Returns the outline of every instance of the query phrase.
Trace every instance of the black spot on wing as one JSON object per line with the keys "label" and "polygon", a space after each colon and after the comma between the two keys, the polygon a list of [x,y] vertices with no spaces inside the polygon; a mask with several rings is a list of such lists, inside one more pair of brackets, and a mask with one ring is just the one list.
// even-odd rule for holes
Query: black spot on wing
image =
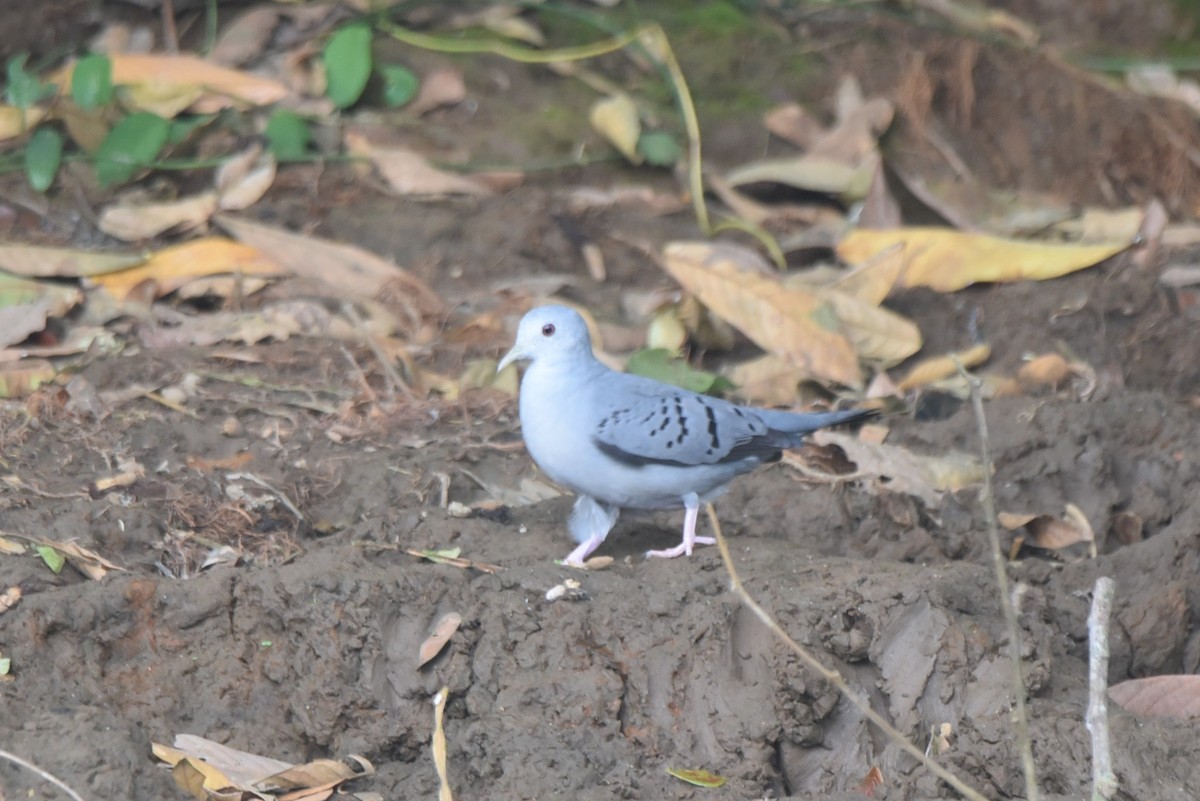
{"label": "black spot on wing", "polygon": [[687,467],[692,465],[676,460],[648,457],[628,452],[612,444],[593,438],[593,442],[599,450],[614,461],[631,468],[640,468],[651,464]]}
{"label": "black spot on wing", "polygon": [[705,404],[705,410],[708,421],[708,425],[707,430],[710,437],[711,448],[708,453],[712,453],[714,449],[720,449],[720,444],[717,423],[715,413],[711,406]]}

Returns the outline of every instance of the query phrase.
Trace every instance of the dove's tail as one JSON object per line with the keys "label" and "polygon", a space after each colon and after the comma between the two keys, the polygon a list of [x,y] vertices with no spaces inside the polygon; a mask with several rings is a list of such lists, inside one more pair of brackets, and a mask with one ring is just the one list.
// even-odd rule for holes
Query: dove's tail
{"label": "dove's tail", "polygon": [[797,413],[776,410],[754,409],[756,415],[773,431],[789,435],[797,445],[804,436],[818,429],[860,421],[877,415],[877,409],[855,409],[831,412]]}

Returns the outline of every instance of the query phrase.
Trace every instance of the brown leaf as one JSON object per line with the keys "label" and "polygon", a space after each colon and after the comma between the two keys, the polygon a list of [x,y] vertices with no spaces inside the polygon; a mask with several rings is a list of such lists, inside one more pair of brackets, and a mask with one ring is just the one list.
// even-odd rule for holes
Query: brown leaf
{"label": "brown leaf", "polygon": [[462,71],[455,67],[434,69],[423,77],[416,97],[408,107],[408,111],[419,116],[436,108],[459,103],[466,98],[466,89]]}
{"label": "brown leaf", "polygon": [[325,789],[349,780],[362,777],[374,773],[374,766],[363,757],[351,756],[358,766],[352,767],[341,761],[330,759],[319,759],[303,764],[293,766],[254,782],[254,789],[265,792],[287,791],[301,789]]}
{"label": "brown leaf", "polygon": [[365,135],[349,130],[344,137],[347,149],[351,154],[366,157],[371,161],[392,190],[401,195],[437,195],[460,194],[483,196],[492,194],[488,188],[466,176],[441,170],[432,166],[421,156],[406,148],[385,146],[373,144]]}
{"label": "brown leaf", "polygon": [[873,798],[874,794],[875,788],[883,784],[884,780],[881,769],[877,766],[872,766],[864,777],[858,784],[856,788],[859,793],[869,798]]}
{"label": "brown leaf", "polygon": [[1022,365],[1017,374],[1017,380],[1023,389],[1029,393],[1044,388],[1056,390],[1074,376],[1076,372],[1063,356],[1056,353],[1050,353],[1033,358]]}
{"label": "brown leaf", "polygon": [[1014,545],[1014,550],[1018,549],[1022,543],[1045,550],[1060,550],[1082,542],[1089,543],[1090,556],[1095,556],[1095,536],[1089,521],[1077,505],[1067,503],[1062,517],[1044,514],[1001,513],[996,516],[1002,526],[1009,530],[1024,529],[1026,533]]}
{"label": "brown leaf", "polygon": [[258,780],[284,771],[294,766],[289,763],[239,750],[196,735],[180,734],[174,738],[174,748],[155,746],[155,755],[169,762],[173,759],[180,760],[185,758],[194,760],[203,765],[210,765],[224,776],[231,786],[248,789]]}
{"label": "brown leaf", "polygon": [[277,166],[273,154],[256,145],[227,161],[217,170],[214,181],[219,200],[218,205],[220,210],[240,210],[248,207],[259,201],[274,182]]}
{"label": "brown leaf", "polygon": [[433,289],[416,275],[365,249],[304,235],[223,214],[216,218],[217,223],[239,240],[254,247],[279,263],[288,265],[292,273],[321,282],[338,297],[355,298],[373,298],[386,290],[395,287],[414,303],[422,314],[433,316],[442,313],[444,303]]}
{"label": "brown leaf", "polygon": [[449,694],[449,687],[443,687],[437,694],[434,699],[435,710],[434,715],[434,727],[431,745],[431,751],[439,782],[438,801],[452,801],[452,794],[448,779],[447,756],[447,746],[444,728],[444,713]]}
{"label": "brown leaf", "polygon": [[839,329],[839,323],[830,305],[810,291],[784,288],[756,252],[739,246],[701,242],[673,242],[666,246],[664,265],[666,270],[713,312],[737,328],[762,349],[780,356],[793,366],[805,369],[810,376],[857,388],[862,386],[858,360],[852,345]]}
{"label": "brown leaf", "polygon": [[1163,675],[1124,681],[1109,687],[1108,692],[1112,700],[1131,713],[1143,717],[1200,718],[1200,675],[1187,674],[1183,675]]}
{"label": "brown leaf", "polygon": [[97,224],[100,229],[111,236],[127,241],[137,241],[153,237],[170,229],[178,227],[185,229],[194,228],[208,221],[218,208],[218,197],[216,191],[209,191],[172,201],[156,203],[119,203],[108,206],[101,212]]}
{"label": "brown leaf", "polygon": [[417,667],[420,668],[436,657],[443,649],[462,623],[461,615],[453,611],[444,615],[436,624],[432,633],[422,643],[419,650]]}
{"label": "brown leaf", "polygon": [[0,398],[15,398],[30,395],[39,388],[55,379],[57,372],[53,364],[43,359],[25,359],[12,363],[0,363]]}
{"label": "brown leaf", "polygon": [[944,491],[955,491],[981,482],[985,476],[983,465],[972,455],[952,451],[936,456],[919,455],[901,446],[865,442],[850,434],[824,430],[813,433],[811,441],[818,445],[837,445],[856,466],[858,471],[879,478],[876,488],[908,494],[921,499],[930,509],[939,507]]}
{"label": "brown leaf", "polygon": [[772,134],[806,151],[825,134],[825,130],[819,121],[799,104],[794,102],[788,102],[772,108],[765,113],[763,119],[764,127]]}

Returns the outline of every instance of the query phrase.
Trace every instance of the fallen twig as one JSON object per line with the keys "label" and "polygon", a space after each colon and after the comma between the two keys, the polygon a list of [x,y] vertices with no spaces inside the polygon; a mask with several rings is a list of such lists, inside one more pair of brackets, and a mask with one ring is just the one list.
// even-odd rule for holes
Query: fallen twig
{"label": "fallen twig", "polygon": [[1107,678],[1109,657],[1108,626],[1115,586],[1111,578],[1101,577],[1096,580],[1088,622],[1089,642],[1089,701],[1085,719],[1085,724],[1091,736],[1092,754],[1092,801],[1106,801],[1117,793],[1118,781],[1112,768],[1106,699],[1108,684]]}
{"label": "fallen twig", "polygon": [[29,770],[37,774],[44,780],[56,786],[75,801],[84,801],[80,795],[63,781],[41,768],[10,752],[0,749],[0,757]]}
{"label": "fallen twig", "polygon": [[983,468],[983,487],[980,499],[983,508],[997,586],[1008,635],[1017,731],[1017,745],[1020,753],[1025,782],[1027,801],[1038,801],[1039,795],[1026,705],[1021,655],[1021,641],[1017,615],[1010,591],[1005,559],[1000,543],[998,519],[994,503],[992,475],[993,469],[988,431],[981,393],[981,383],[977,377],[969,373],[955,356],[958,373],[967,381],[977,424]]}
{"label": "fallen twig", "polygon": [[869,700],[851,687],[838,671],[826,667],[811,653],[792,639],[752,597],[743,585],[737,572],[713,506],[709,503],[706,510],[724,565],[729,574],[731,591],[753,612],[768,629],[809,667],[831,684],[906,753],[911,756],[970,801],[986,801],[985,797],[951,772],[926,755],[922,750],[911,743],[885,719],[871,707]]}

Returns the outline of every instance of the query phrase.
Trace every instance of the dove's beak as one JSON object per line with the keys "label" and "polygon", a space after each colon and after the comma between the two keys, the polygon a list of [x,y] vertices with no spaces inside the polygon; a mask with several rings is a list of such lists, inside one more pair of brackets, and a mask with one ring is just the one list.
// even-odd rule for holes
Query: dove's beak
{"label": "dove's beak", "polygon": [[526,357],[523,351],[519,346],[515,345],[512,349],[502,357],[497,367],[497,374],[504,370],[508,365]]}

